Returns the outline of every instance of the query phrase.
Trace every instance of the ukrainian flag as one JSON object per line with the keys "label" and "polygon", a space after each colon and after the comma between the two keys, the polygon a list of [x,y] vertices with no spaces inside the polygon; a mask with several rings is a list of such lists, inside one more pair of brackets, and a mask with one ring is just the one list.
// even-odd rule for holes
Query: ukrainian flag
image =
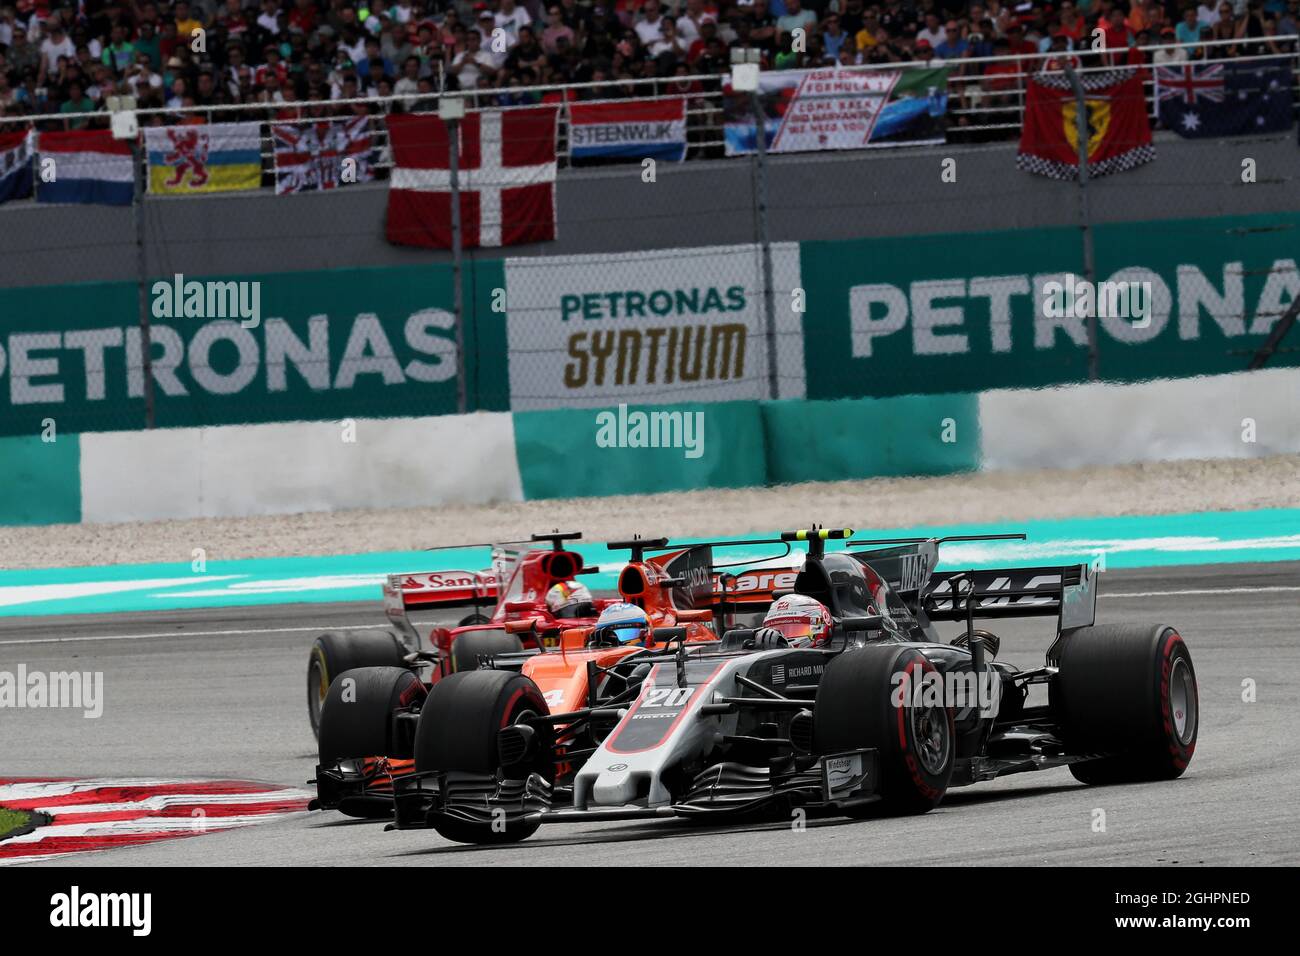
{"label": "ukrainian flag", "polygon": [[150,193],[164,195],[183,195],[260,188],[262,175],[260,124],[255,122],[146,127],[145,136],[148,159]]}

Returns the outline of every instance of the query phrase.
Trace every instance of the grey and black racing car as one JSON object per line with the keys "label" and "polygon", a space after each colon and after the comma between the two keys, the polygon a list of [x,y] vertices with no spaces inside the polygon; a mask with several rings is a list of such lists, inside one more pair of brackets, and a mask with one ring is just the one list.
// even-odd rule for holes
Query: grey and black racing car
{"label": "grey and black racing car", "polygon": [[[1097,575],[1089,565],[935,571],[945,542],[1025,537],[1012,535],[862,541],[847,530],[812,528],[765,541],[713,542],[714,549],[765,544],[806,547],[801,568],[769,558],[741,571],[714,568],[715,615],[723,622],[746,620],[789,593],[813,597],[831,611],[831,637],[820,646],[791,646],[780,632],[766,627],[729,627],[718,641],[661,643],[620,659],[610,674],[588,674],[593,687],[607,678],[620,689],[581,708],[553,713],[540,689],[518,671],[526,655],[497,655],[481,669],[451,675],[433,687],[422,709],[438,712],[437,732],[422,745],[415,773],[397,782],[395,829],[432,828],[451,840],[473,843],[514,842],[533,834],[543,823],[666,817],[723,820],[796,811],[857,817],[873,813],[923,813],[939,805],[948,790],[1026,771],[1065,766],[1085,784],[1175,779],[1185,771],[1196,747],[1199,696],[1191,656],[1177,629],[1167,624],[1095,624]],[[1022,670],[998,659],[997,619],[1038,616],[1054,621],[1054,637],[1042,666]],[[935,622],[965,624],[955,640],[941,641]],[[1046,702],[1030,704],[1030,690],[1044,686]],[[827,541],[844,541],[845,548],[827,551]]]}

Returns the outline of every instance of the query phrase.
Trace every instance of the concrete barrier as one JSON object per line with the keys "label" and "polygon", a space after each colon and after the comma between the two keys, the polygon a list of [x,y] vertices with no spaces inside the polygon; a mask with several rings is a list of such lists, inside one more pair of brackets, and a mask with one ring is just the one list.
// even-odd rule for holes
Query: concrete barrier
{"label": "concrete barrier", "polygon": [[[311,422],[58,436],[57,443],[42,442],[38,436],[0,439],[0,524],[145,521],[172,518],[229,517],[312,511],[466,504],[891,476],[1034,468],[1065,468],[1185,459],[1248,458],[1300,452],[1300,369],[1277,369],[1193,379],[877,399],[720,403],[387,419],[361,419],[353,423]],[[703,441],[695,455],[689,447],[652,447],[631,439],[629,412],[703,413]]]}
{"label": "concrete barrier", "polygon": [[522,487],[516,460],[512,417],[508,413],[480,413],[464,416],[356,420],[352,436],[336,421],[91,434],[82,436],[82,513],[87,522],[150,520],[165,518],[218,517],[382,507],[404,507],[522,500]]}
{"label": "concrete barrier", "polygon": [[988,391],[978,396],[983,469],[1065,468],[1171,460],[1263,457],[1300,451],[1300,368],[1279,368],[1225,375],[1120,385],[1099,383],[1045,389]]}

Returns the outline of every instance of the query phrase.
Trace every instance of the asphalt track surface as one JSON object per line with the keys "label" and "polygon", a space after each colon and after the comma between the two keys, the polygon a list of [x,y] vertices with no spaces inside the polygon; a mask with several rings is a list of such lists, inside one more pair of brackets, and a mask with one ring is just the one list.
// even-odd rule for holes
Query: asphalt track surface
{"label": "asphalt track surface", "polygon": [[[62,865],[661,865],[1030,864],[1163,865],[1300,863],[1300,706],[1300,563],[1107,572],[1102,578],[1099,622],[1146,621],[1177,625],[1191,649],[1200,687],[1201,725],[1197,753],[1185,777],[1170,783],[1091,788],[1080,784],[1062,767],[950,792],[939,809],[920,818],[864,820],[812,819],[800,830],[787,820],[729,828],[701,828],[669,820],[547,825],[525,843],[501,848],[463,847],[429,832],[385,833],[382,824],[352,821],[335,813],[307,814],[289,821],[148,846],[63,858]],[[316,754],[305,711],[305,665],[311,641],[320,629],[381,624],[378,602],[89,617],[9,619],[0,622],[0,669],[103,671],[106,709],[97,721],[65,710],[6,711],[0,770],[4,775],[143,776],[231,776],[300,786],[312,777]],[[1002,657],[1022,666],[1040,665],[1051,636],[1043,618],[1001,623]],[[1243,681],[1255,681],[1257,701],[1243,702]],[[1097,810],[1105,811],[1105,831],[1096,830]]]}

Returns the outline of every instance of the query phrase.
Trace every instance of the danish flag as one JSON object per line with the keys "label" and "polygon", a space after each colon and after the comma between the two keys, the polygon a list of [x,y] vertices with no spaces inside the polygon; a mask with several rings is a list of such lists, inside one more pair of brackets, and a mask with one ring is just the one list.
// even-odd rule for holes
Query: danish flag
{"label": "danish flag", "polygon": [[[511,110],[469,112],[459,123],[458,174],[463,248],[554,240],[556,233],[555,199],[557,110],[554,106]],[[393,160],[387,211],[386,236],[391,243],[449,249],[452,243],[449,127],[437,115],[400,114],[387,117]]]}

